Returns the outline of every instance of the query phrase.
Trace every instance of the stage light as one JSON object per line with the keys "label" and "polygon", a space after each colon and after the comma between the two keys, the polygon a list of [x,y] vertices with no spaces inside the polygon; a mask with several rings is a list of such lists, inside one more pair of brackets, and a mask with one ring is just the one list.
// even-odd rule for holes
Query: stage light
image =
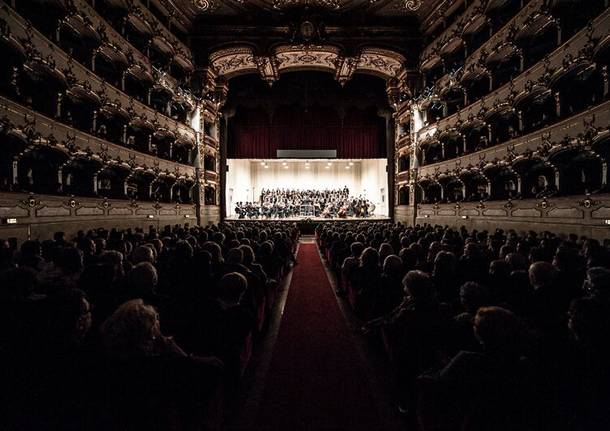
{"label": "stage light", "polygon": [[331,166],[332,164],[333,163],[329,162],[328,161],[327,166]]}
{"label": "stage light", "polygon": [[288,164],[285,162],[284,162],[281,164],[285,166]]}
{"label": "stage light", "polygon": [[284,169],[288,169],[289,168],[286,164],[284,167]]}
{"label": "stage light", "polygon": [[265,165],[264,168],[267,169],[270,167],[267,165]]}
{"label": "stage light", "polygon": [[353,166],[355,164],[353,162],[349,162],[349,166]]}
{"label": "stage light", "polygon": [[324,168],[329,169],[330,169],[330,166],[327,166]]}
{"label": "stage light", "polygon": [[350,167],[351,166],[346,166],[346,170],[347,168],[349,171]]}
{"label": "stage light", "polygon": [[263,166],[267,165],[266,164],[263,160],[260,164]]}

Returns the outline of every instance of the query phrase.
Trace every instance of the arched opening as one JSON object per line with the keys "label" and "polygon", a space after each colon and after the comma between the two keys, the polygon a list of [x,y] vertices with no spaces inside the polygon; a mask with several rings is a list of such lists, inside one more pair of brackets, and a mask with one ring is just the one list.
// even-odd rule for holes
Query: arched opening
{"label": "arched opening", "polygon": [[464,93],[462,87],[458,85],[453,85],[442,90],[439,96],[441,101],[446,105],[445,111],[443,112],[444,116],[448,116],[453,114],[459,110],[464,106]]}
{"label": "arched opening", "polygon": [[149,154],[154,154],[152,143],[152,136],[155,130],[153,124],[147,120],[142,118],[134,118],[129,124],[127,131],[127,145],[138,151]]}
{"label": "arched opening", "polygon": [[141,201],[148,201],[152,200],[151,191],[151,185],[155,178],[155,174],[150,171],[146,171],[140,168],[136,168],[126,179],[126,192],[128,198]]}
{"label": "arched opening", "polygon": [[491,19],[487,17],[484,13],[478,13],[471,17],[464,25],[462,32],[462,36],[470,53],[474,52],[486,42],[491,35],[492,30],[491,23]]}
{"label": "arched opening", "polygon": [[516,199],[521,197],[520,190],[520,182],[519,177],[515,171],[510,166],[496,165],[484,171],[485,175],[490,178],[491,184],[491,191],[490,200],[499,200]]}
{"label": "arched opening", "polygon": [[556,103],[551,91],[545,87],[537,86],[524,93],[515,100],[515,107],[521,116],[522,128],[522,133],[526,134],[544,127],[553,122],[557,119],[556,110]]}
{"label": "arched opening", "polygon": [[101,36],[83,17],[77,14],[73,14],[63,18],[57,31],[57,38],[59,46],[67,53],[87,68],[91,67],[92,63],[93,53],[101,45]]}
{"label": "arched opening", "polygon": [[62,121],[77,129],[89,133],[94,131],[94,124],[97,111],[101,105],[101,100],[94,92],[79,85],[77,85],[68,90],[63,100],[62,111]]}
{"label": "arched opening", "polygon": [[[172,200],[177,203],[185,204],[189,204],[193,202],[193,196],[194,182],[190,179],[181,178],[177,180],[173,186],[172,191]],[[214,195],[214,203],[209,205],[216,205],[216,199]],[[207,194],[206,197],[207,200]]]}
{"label": "arched opening", "polygon": [[151,91],[151,106],[156,110],[168,116],[172,115],[171,114],[171,103],[174,96],[174,92],[170,88],[160,85],[155,85]]}
{"label": "arched opening", "polygon": [[13,164],[17,156],[25,150],[27,146],[27,137],[21,131],[13,129],[3,129],[0,133],[0,190],[5,191],[14,191],[17,184],[14,184],[13,171]]}
{"label": "arched opening", "polygon": [[66,153],[48,146],[43,144],[33,146],[26,150],[18,156],[17,173],[18,183],[20,191],[42,194],[56,194],[60,192],[61,186],[58,175],[60,166],[67,160],[68,156]]}
{"label": "arched opening", "polygon": [[435,139],[431,139],[424,145],[423,143],[421,146],[422,151],[425,156],[423,165],[426,165],[436,163],[442,161],[442,147],[440,142]]}
{"label": "arched opening", "polygon": [[564,68],[556,73],[551,82],[551,87],[556,97],[557,109],[562,117],[569,117],[585,110],[603,99],[597,90],[600,76],[595,64],[584,61],[567,68]]}
{"label": "arched opening", "polygon": [[216,192],[216,191],[215,187],[208,185],[204,187],[204,201],[205,205],[217,205]]}
{"label": "arched opening", "polygon": [[111,199],[125,199],[127,196],[126,191],[125,182],[130,172],[129,166],[111,163],[104,166],[94,173],[94,183],[96,188],[96,192],[99,196]]}
{"label": "arched opening", "polygon": [[95,183],[95,174],[101,167],[103,163],[99,160],[83,157],[76,157],[66,162],[61,168],[61,186],[63,193],[76,196],[96,196]]}
{"label": "arched opening", "polygon": [[567,196],[598,192],[602,189],[603,159],[594,153],[577,149],[572,149],[564,151],[559,151],[553,154],[549,158],[550,162],[559,169],[560,174],[559,193]]}
{"label": "arched opening", "polygon": [[409,170],[410,168],[410,155],[403,155],[398,158],[398,172],[404,172]]}
{"label": "arched opening", "polygon": [[144,104],[149,104],[149,92],[154,82],[152,75],[143,67],[135,64],[126,71],[123,78],[124,90],[125,92],[139,101]]}
{"label": "arched opening", "polygon": [[54,65],[50,64],[43,60],[31,60],[24,65],[22,79],[23,84],[21,87],[22,98],[26,105],[30,107],[34,110],[52,118],[60,115],[60,106],[59,102],[62,95],[68,86],[67,80],[63,73],[56,69]]}
{"label": "arched opening", "polygon": [[491,140],[489,144],[491,147],[506,142],[519,136],[520,135],[519,124],[519,118],[514,108],[508,104],[504,104],[487,113],[485,121],[489,126],[491,133]]}
{"label": "arched opening", "polygon": [[192,164],[192,156],[194,147],[194,143],[193,141],[183,138],[177,140],[174,147],[174,151],[173,160],[185,164]]}
{"label": "arched opening", "polygon": [[173,187],[176,182],[175,176],[172,176],[164,174],[160,174],[151,184],[151,188],[152,192],[151,196],[154,201],[164,202],[168,203],[173,201]]}
{"label": "arched opening", "polygon": [[211,154],[206,154],[204,157],[204,170],[216,172],[216,158]]}
{"label": "arched opening", "polygon": [[55,39],[55,33],[60,19],[66,16],[68,12],[68,5],[66,0],[17,0],[15,4],[16,9],[19,14],[30,21],[34,27],[51,40]]}
{"label": "arched opening", "polygon": [[444,189],[444,193],[442,201],[443,202],[455,203],[464,201],[465,195],[465,186],[463,182],[460,178],[453,176],[438,179]]}
{"label": "arched opening", "polygon": [[404,206],[405,205],[409,205],[410,189],[409,185],[404,185],[399,187],[398,200],[398,205]]}
{"label": "arched opening", "polygon": [[510,42],[506,42],[495,47],[493,52],[487,57],[486,62],[488,68],[493,78],[493,84],[490,90],[499,88],[511,80],[517,77],[522,72],[521,53],[517,46]]}
{"label": "arched opening", "polygon": [[452,159],[464,154],[464,144],[463,138],[458,129],[452,128],[442,132],[439,136],[439,141],[441,142],[442,154],[441,156],[442,160],[447,160]]}
{"label": "arched opening", "polygon": [[169,160],[173,160],[174,152],[174,143],[176,138],[174,133],[167,129],[163,128],[159,128],[153,133],[152,138],[152,147],[155,151],[157,156]]}
{"label": "arched opening", "polygon": [[155,35],[151,40],[150,44],[149,57],[153,66],[161,70],[167,70],[175,54],[175,50],[171,43],[161,35]]}
{"label": "arched opening", "polygon": [[557,194],[556,179],[556,169],[549,163],[537,158],[518,160],[513,166],[516,172],[523,178],[522,193],[523,198],[541,198],[553,196]]}
{"label": "arched opening", "polygon": [[99,48],[96,51],[93,58],[93,70],[96,74],[115,87],[120,88],[122,77],[129,64],[128,60],[119,48],[107,42]]}
{"label": "arched opening", "polygon": [[101,138],[119,145],[125,145],[126,141],[126,134],[127,128],[130,118],[129,114],[121,107],[113,103],[107,103],[99,110],[97,117],[97,129],[96,134]]}
{"label": "arched opening", "polygon": [[489,179],[479,171],[470,171],[460,176],[464,184],[465,188],[465,201],[481,201],[488,200],[490,197],[489,193],[490,185]]}
{"label": "arched opening", "polygon": [[522,50],[525,68],[528,68],[538,62],[546,55],[551,52],[561,44],[562,37],[560,25],[555,20],[552,15],[540,11],[538,14],[531,16],[527,23],[519,29],[515,35],[515,42]]}
{"label": "arched opening", "polygon": [[19,41],[9,34],[2,34],[0,37],[0,55],[3,60],[0,64],[0,93],[12,99],[18,99],[19,91],[19,72],[26,57],[25,50]]}
{"label": "arched opening", "polygon": [[475,65],[470,69],[465,71],[461,78],[462,85],[466,94],[467,104],[473,103],[479,100],[490,92],[491,84],[491,74],[486,68]]}
{"label": "arched opening", "polygon": [[489,0],[485,8],[485,13],[491,20],[493,28],[498,29],[505,25],[519,10],[519,9],[523,3],[521,0]]}
{"label": "arched opening", "polygon": [[443,193],[441,184],[437,181],[427,180],[422,180],[419,184],[423,192],[423,196],[422,203],[426,204],[439,203],[443,198]]}
{"label": "arched opening", "polygon": [[153,34],[153,31],[150,25],[141,15],[134,13],[129,13],[124,21],[123,30],[123,36],[137,49],[141,52],[147,54],[148,52],[149,43]]}
{"label": "arched opening", "polygon": [[488,135],[488,126],[481,119],[473,118],[463,124],[460,130],[464,137],[465,145],[465,153],[479,151],[489,146]]}

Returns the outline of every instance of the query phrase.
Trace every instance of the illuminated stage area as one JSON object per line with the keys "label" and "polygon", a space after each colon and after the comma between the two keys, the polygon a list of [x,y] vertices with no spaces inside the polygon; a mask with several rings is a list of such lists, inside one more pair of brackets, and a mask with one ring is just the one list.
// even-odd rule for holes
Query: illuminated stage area
{"label": "illuminated stage area", "polygon": [[[226,181],[226,215],[229,220],[239,219],[310,220],[346,219],[350,220],[369,219],[382,220],[388,218],[388,192],[386,166],[387,159],[317,159],[313,160],[293,159],[275,159],[271,160],[249,159],[229,159]],[[334,211],[325,211],[325,205],[317,205],[309,195],[320,196],[325,194],[330,196],[324,201],[346,202],[342,212],[337,204]],[[273,195],[287,193],[292,196],[289,201],[298,203],[291,206],[291,211],[284,210],[285,198],[269,196],[269,189]],[[281,211],[270,203],[280,201]],[[268,191],[263,199],[261,193],[265,191]],[[245,207],[250,209],[246,214]]]}

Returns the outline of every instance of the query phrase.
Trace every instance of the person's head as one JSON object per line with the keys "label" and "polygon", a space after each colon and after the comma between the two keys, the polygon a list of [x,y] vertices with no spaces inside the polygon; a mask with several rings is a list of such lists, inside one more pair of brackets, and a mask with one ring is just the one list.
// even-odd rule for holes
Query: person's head
{"label": "person's head", "polygon": [[390,243],[382,243],[379,248],[379,253],[380,261],[383,262],[387,256],[388,256],[394,253],[394,251]]}
{"label": "person's head", "polygon": [[385,259],[383,263],[383,273],[387,276],[392,277],[396,277],[401,275],[403,265],[401,260],[399,256],[393,255],[388,255]]}
{"label": "person's head", "polygon": [[586,277],[583,284],[583,289],[586,294],[593,296],[608,296],[610,293],[610,270],[604,267],[593,267],[587,270]]}
{"label": "person's head", "polygon": [[158,283],[158,276],[155,268],[150,262],[140,262],[132,268],[129,274],[129,289],[132,293],[132,297],[146,297],[152,295],[154,295],[156,287]]}
{"label": "person's head", "polygon": [[254,252],[251,246],[249,245],[243,245],[239,246],[239,250],[241,250],[243,256],[243,260],[242,263],[247,266],[252,264],[255,260],[255,257]]}
{"label": "person's head", "polygon": [[487,300],[487,292],[485,288],[479,284],[475,282],[467,282],[460,287],[460,301],[465,311],[472,313],[476,312],[480,307],[486,304]]}
{"label": "person's head", "polygon": [[232,248],[227,252],[227,256],[226,261],[230,264],[242,264],[243,260],[243,251],[238,247],[234,247],[236,248]]}
{"label": "person's head", "polygon": [[557,268],[562,271],[571,272],[579,269],[581,261],[579,256],[578,251],[575,247],[563,245],[563,246],[558,247],[553,260],[553,265]]}
{"label": "person's head", "polygon": [[605,340],[609,329],[610,318],[608,315],[608,306],[606,301],[601,301],[597,298],[588,297],[584,297],[573,300],[568,311],[568,326],[574,338],[581,343],[593,347],[600,347],[607,342]]}
{"label": "person's head", "polygon": [[427,273],[417,270],[412,270],[407,273],[403,279],[403,285],[406,296],[415,301],[425,300],[433,298],[435,296],[435,292],[431,278]]}
{"label": "person's head", "polygon": [[74,247],[63,247],[58,251],[55,263],[64,273],[69,274],[77,274],[81,272],[83,268],[83,255],[82,251]]}
{"label": "person's head", "polygon": [[521,324],[517,317],[510,311],[503,308],[502,307],[482,307],[478,309],[474,321],[474,329],[475,335],[486,351],[492,353],[507,353],[518,354],[522,340],[522,329]]}
{"label": "person's head", "polygon": [[185,240],[181,240],[176,243],[174,253],[174,259],[179,262],[190,262],[194,254],[194,250],[192,244]]}
{"label": "person's head", "polygon": [[155,257],[154,252],[152,247],[146,245],[137,246],[133,251],[131,255],[131,260],[130,258],[132,264],[136,265],[142,262],[147,262],[151,263],[151,264],[155,262]]}
{"label": "person's head", "polygon": [[360,259],[360,266],[364,268],[377,268],[379,265],[379,254],[375,248],[371,247],[367,247],[362,253]]}
{"label": "person's head", "polygon": [[146,304],[140,299],[133,299],[122,304],[103,324],[101,329],[102,341],[108,353],[113,356],[125,357],[142,356],[148,356],[152,354],[155,339],[160,335],[160,326],[157,313],[154,307]]}
{"label": "person's head", "polygon": [[49,308],[49,325],[48,332],[53,339],[52,342],[69,343],[77,343],[83,339],[91,327],[92,321],[91,306],[84,292],[80,289],[68,288],[63,288],[52,291],[47,298],[47,304]]}
{"label": "person's head", "polygon": [[547,262],[536,262],[529,266],[529,275],[530,283],[534,289],[547,288],[552,287],[556,282],[558,273],[556,268],[551,264]]}
{"label": "person's head", "polygon": [[212,241],[208,241],[203,244],[202,249],[210,253],[212,257],[212,264],[214,265],[223,262],[222,250],[219,244]]}
{"label": "person's head", "polygon": [[510,267],[511,271],[520,270],[524,270],[528,269],[529,264],[528,259],[524,256],[520,254],[516,253],[510,253],[505,256],[505,260]]}
{"label": "person's head", "polygon": [[351,255],[353,257],[359,258],[361,255],[365,248],[364,244],[361,242],[357,241],[352,243],[350,247]]}
{"label": "person's head", "polygon": [[222,301],[228,304],[233,305],[239,304],[245,292],[248,287],[248,283],[246,277],[239,273],[235,272],[227,273],[220,279],[218,287],[219,291],[219,296]]}
{"label": "person's head", "polygon": [[457,267],[457,260],[453,253],[448,252],[444,251],[439,251],[434,260],[433,275],[436,277],[449,277],[454,275]]}

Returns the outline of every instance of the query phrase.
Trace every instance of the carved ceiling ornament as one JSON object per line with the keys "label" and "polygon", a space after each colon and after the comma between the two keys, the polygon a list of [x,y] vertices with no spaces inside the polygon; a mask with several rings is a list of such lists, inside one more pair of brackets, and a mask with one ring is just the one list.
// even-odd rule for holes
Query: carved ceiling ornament
{"label": "carved ceiling ornament", "polygon": [[284,71],[295,70],[324,70],[335,74],[336,79],[343,84],[349,80],[354,73],[359,72],[380,76],[386,79],[397,79],[404,69],[405,58],[399,53],[385,49],[375,48],[363,48],[360,53],[352,57],[343,57],[338,47],[331,45],[319,45],[303,44],[299,45],[282,45],[275,48],[271,56],[255,56],[252,46],[238,46],[219,50],[212,53],[208,59],[218,77],[229,78],[248,73],[259,72],[264,80],[270,83],[279,78],[279,74]]}

